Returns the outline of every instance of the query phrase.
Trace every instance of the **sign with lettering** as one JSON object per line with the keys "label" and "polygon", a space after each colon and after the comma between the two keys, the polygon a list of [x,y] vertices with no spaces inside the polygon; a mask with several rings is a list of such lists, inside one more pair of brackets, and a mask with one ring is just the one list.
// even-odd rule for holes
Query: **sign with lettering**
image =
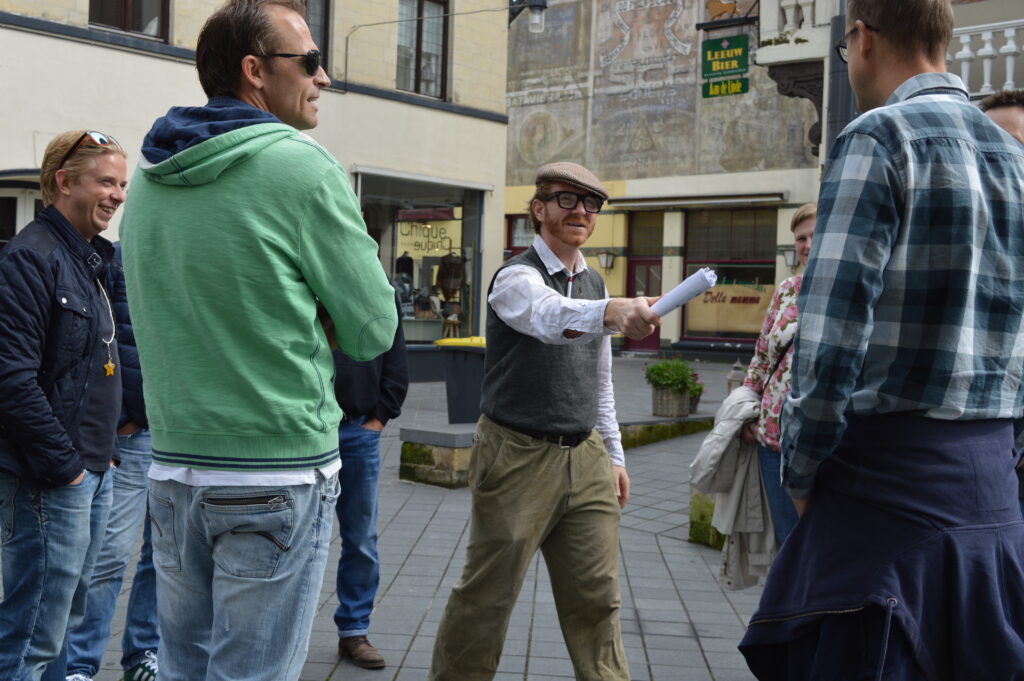
{"label": "sign with lettering", "polygon": [[719,284],[686,304],[687,334],[692,335],[734,333],[760,334],[768,304],[774,291],[774,285],[738,283]]}
{"label": "sign with lettering", "polygon": [[397,253],[407,252],[416,260],[426,257],[439,257],[458,250],[461,245],[461,221],[440,221],[432,223],[402,222],[397,222],[396,249]]}
{"label": "sign with lettering", "polygon": [[723,38],[719,38],[702,41],[702,77],[706,79],[745,74],[749,69],[749,37],[746,33]]}
{"label": "sign with lettering", "polygon": [[745,77],[716,81],[705,81],[702,87],[703,99],[748,93],[749,89],[749,79]]}

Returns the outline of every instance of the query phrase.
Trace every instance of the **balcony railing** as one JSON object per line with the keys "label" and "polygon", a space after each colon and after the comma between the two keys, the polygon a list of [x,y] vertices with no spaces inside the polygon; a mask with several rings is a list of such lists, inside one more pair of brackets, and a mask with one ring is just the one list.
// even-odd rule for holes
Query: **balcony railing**
{"label": "balcony railing", "polygon": [[950,72],[958,73],[970,92],[973,99],[981,98],[997,90],[1024,87],[1024,84],[1018,85],[1015,80],[1016,61],[1021,52],[1018,40],[1024,41],[1024,19],[955,29],[947,57]]}
{"label": "balcony railing", "polygon": [[802,29],[806,31],[815,26],[828,25],[835,10],[833,0],[762,0],[760,7],[761,41],[795,34]]}

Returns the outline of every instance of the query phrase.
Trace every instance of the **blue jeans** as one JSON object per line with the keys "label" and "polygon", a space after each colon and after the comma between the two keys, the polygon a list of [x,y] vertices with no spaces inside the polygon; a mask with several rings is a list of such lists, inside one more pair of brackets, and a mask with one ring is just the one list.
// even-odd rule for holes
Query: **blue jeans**
{"label": "blue jeans", "polygon": [[[84,621],[68,634],[67,674],[79,673],[92,677],[99,671],[101,660],[109,641],[111,622],[126,570],[131,560],[140,526],[145,517],[143,541],[129,598],[126,623],[122,639],[122,668],[127,669],[141,661],[147,651],[157,651],[159,644],[157,625],[156,580],[152,561],[151,532],[147,510],[148,472],[152,455],[151,436],[148,430],[140,430],[132,434],[118,436],[121,463],[113,472],[113,493],[111,509],[103,545],[98,556],[89,589]],[[63,670],[57,679],[64,680]]]}
{"label": "blue jeans", "polygon": [[149,480],[154,564],[156,568],[161,643],[159,653],[160,681],[224,681],[242,679],[249,681],[295,681],[300,675],[308,650],[309,638],[328,556],[333,512],[338,494],[337,476],[326,478],[318,474],[316,484],[285,486],[192,486],[173,481]]}
{"label": "blue jeans", "polygon": [[377,550],[377,518],[378,482],[380,467],[380,432],[363,428],[360,422],[343,422],[339,430],[340,448],[342,467],[339,477],[341,491],[336,508],[342,547],[337,574],[337,591],[339,602],[334,618],[340,637],[365,636],[368,632],[370,617],[379,583],[379,562]]}
{"label": "blue jeans", "polygon": [[781,453],[759,444],[758,451],[764,488],[775,533],[778,543],[780,547],[798,521],[798,516],[791,498],[782,486],[781,481]]}
{"label": "blue jeans", "polygon": [[101,545],[111,501],[111,474],[86,472],[84,480],[77,485],[54,488],[38,488],[6,474],[0,474],[0,529],[2,533],[3,599],[0,604],[0,681],[38,681],[49,663],[59,657],[68,629],[80,623],[85,610],[87,591],[95,561]]}

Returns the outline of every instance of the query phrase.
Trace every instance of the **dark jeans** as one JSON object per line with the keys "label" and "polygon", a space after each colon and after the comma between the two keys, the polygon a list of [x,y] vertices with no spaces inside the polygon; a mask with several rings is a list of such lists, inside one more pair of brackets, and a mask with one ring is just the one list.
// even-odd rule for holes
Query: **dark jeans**
{"label": "dark jeans", "polygon": [[339,474],[340,493],[336,507],[342,548],[337,575],[337,591],[339,602],[334,618],[340,637],[366,636],[368,632],[370,617],[379,583],[379,560],[377,550],[377,489],[380,466],[380,432],[364,428],[360,422],[343,422],[339,430],[342,469]]}
{"label": "dark jeans", "polygon": [[780,547],[798,521],[798,516],[794,505],[789,495],[781,485],[781,453],[759,444],[758,450],[764,488],[772,520],[775,534]]}

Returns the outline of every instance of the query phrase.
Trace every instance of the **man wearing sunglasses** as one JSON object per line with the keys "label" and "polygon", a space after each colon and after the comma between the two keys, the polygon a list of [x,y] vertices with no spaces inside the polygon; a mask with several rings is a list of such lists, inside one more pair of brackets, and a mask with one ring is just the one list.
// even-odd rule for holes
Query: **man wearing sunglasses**
{"label": "man wearing sunglasses", "polygon": [[1015,436],[1024,430],[1024,149],[972,105],[962,80],[944,70],[954,22],[950,0],[848,0],[845,33],[836,54],[848,62],[850,84],[863,114],[847,126],[832,145],[820,193],[817,228],[801,291],[792,388],[782,415],[783,483],[802,516],[775,560],[741,648],[757,679],[901,679],[1018,679],[1024,666],[1024,528],[1017,496]]}
{"label": "man wearing sunglasses", "polygon": [[339,348],[354,360],[369,360],[391,348],[398,324],[393,294],[344,169],[329,153],[300,131],[317,126],[320,90],[330,83],[306,24],[302,0],[231,0],[210,17],[200,33],[196,53],[197,74],[210,101],[203,107],[174,107],[154,124],[144,142],[137,184],[121,225],[127,288],[145,383],[153,452],[150,482],[153,558],[157,573],[160,681],[211,679],[294,681],[302,671],[326,563],[340,469],[337,428],[343,417],[332,389],[333,356],[317,314],[318,302],[331,318]]}
{"label": "man wearing sunglasses", "polygon": [[0,251],[0,523],[3,572],[3,599],[0,603],[0,678],[39,681],[47,665],[58,657],[68,628],[76,626],[84,614],[86,593],[104,533],[111,502],[111,464],[118,459],[116,435],[121,402],[121,373],[113,311],[104,279],[114,254],[113,245],[100,235],[125,199],[126,177],[125,152],[112,137],[96,131],[78,130],[59,134],[46,147],[41,166],[40,183],[46,207]]}
{"label": "man wearing sunglasses", "polygon": [[602,277],[587,266],[580,250],[595,229],[596,217],[609,193],[591,171],[574,163],[557,162],[539,168],[529,214],[537,236],[529,250],[507,262],[496,274],[488,295],[487,344],[480,416],[469,471],[473,500],[470,538],[462,579],[454,586],[436,636],[430,681],[481,681],[494,678],[511,613],[528,569],[538,549],[543,553],[550,575],[560,624],[580,681],[627,681],[630,677],[620,633],[617,561],[620,510],[629,497],[629,484],[616,417],[611,377],[610,333],[619,332],[637,340],[648,336],[662,320],[649,308],[649,298],[609,299]]}

